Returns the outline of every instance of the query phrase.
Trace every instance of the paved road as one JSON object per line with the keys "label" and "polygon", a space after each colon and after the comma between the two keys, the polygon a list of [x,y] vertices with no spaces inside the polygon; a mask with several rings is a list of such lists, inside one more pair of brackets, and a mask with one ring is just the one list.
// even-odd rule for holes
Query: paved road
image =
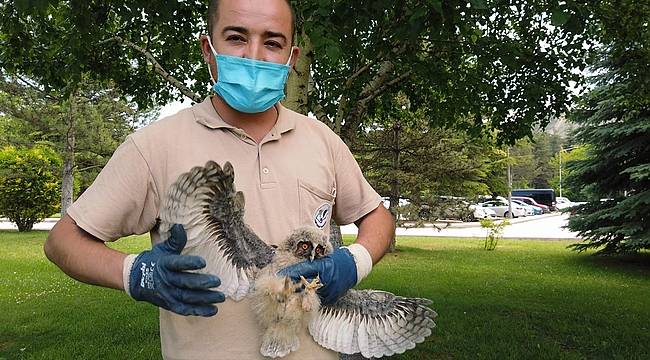
{"label": "paved road", "polygon": [[[513,219],[511,225],[507,226],[504,232],[504,238],[529,238],[552,239],[576,239],[578,235],[563,228],[567,221],[568,215],[556,214],[541,215],[541,216]],[[417,236],[458,237],[486,237],[486,230],[481,228],[477,223],[456,223],[439,231],[431,227],[419,228],[397,228],[396,235]],[[58,219],[47,219],[43,222],[35,224],[34,230],[50,230],[54,225]],[[15,225],[5,220],[7,219],[0,219],[0,230],[12,229],[16,229]],[[343,234],[357,234],[357,228],[353,225],[348,225],[341,228]]]}
{"label": "paved road", "polygon": [[[566,225],[568,219],[568,215],[560,214],[556,213],[532,217],[513,219],[511,225],[507,226],[504,231],[504,238],[522,238],[545,239],[577,239],[577,234],[562,227]],[[439,231],[431,227],[421,228],[397,228],[396,235],[415,236],[459,237],[485,237],[487,232],[477,223],[452,224],[452,225]],[[356,226],[352,225],[343,226],[341,230],[343,234],[356,234],[357,230]]]}

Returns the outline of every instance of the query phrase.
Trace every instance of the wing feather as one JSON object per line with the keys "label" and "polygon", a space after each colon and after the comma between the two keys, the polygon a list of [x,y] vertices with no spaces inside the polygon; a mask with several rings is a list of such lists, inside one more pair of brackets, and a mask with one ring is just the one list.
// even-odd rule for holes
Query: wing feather
{"label": "wing feather", "polygon": [[435,311],[428,307],[432,302],[428,299],[400,297],[387,292],[372,290],[351,290],[333,305],[323,306],[318,314],[310,323],[309,330],[314,340],[322,346],[341,353],[350,354],[360,353],[365,357],[379,357],[402,353],[413,348],[431,334],[431,330],[435,327],[434,319],[437,315]]}
{"label": "wing feather", "polygon": [[270,263],[275,251],[262,241],[244,221],[244,198],[243,193],[236,191],[234,184],[234,169],[230,163],[226,162],[223,167],[212,161],[208,161],[205,166],[194,167],[188,172],[182,174],[170,187],[161,207],[159,230],[162,239],[168,238],[171,225],[178,223],[184,226],[188,239],[183,254],[200,255],[206,260],[207,266],[199,271],[213,274],[220,277],[222,283],[219,289],[227,296],[237,301],[242,299],[250,290],[255,272]]}

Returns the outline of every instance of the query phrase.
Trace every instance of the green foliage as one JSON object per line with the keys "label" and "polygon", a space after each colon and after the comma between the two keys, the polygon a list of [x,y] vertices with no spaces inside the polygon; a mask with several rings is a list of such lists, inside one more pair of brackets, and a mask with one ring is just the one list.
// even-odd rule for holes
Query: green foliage
{"label": "green foliage", "polygon": [[413,111],[409,110],[409,101],[403,95],[382,104],[382,108],[377,110],[376,115],[360,136],[357,146],[353,149],[368,180],[381,195],[391,198],[391,207],[396,207],[398,198],[406,198],[418,207],[424,205],[429,207],[432,218],[449,218],[446,209],[446,204],[438,196],[459,196],[472,197],[489,192],[485,181],[492,164],[490,156],[495,145],[494,139],[488,136],[471,138],[466,132],[430,126],[424,110]]}
{"label": "green foliage", "polygon": [[498,222],[492,219],[488,218],[484,218],[480,220],[480,224],[482,228],[487,229],[488,232],[485,239],[484,244],[484,249],[490,251],[495,250],[498,244],[499,240],[501,240],[503,236],[503,232],[506,226],[510,224],[508,220],[504,219]]}
{"label": "green foliage", "polygon": [[156,104],[163,104],[172,99],[179,99],[183,96],[165,79],[158,75],[142,53],[117,39],[125,40],[145,49],[156,58],[161,67],[183,80],[199,80],[189,87],[196,92],[204,94],[208,76],[202,63],[196,34],[205,32],[206,24],[202,21],[207,11],[207,1],[201,0],[183,1],[159,1],[132,0],[102,1],[56,0],[38,1],[45,6],[34,6],[30,0],[21,0],[13,2],[4,2],[0,7],[0,31],[3,35],[0,42],[0,67],[12,74],[24,74],[44,85],[47,92],[52,89],[61,93],[65,99],[75,91],[85,76],[91,76],[92,80],[105,84],[111,81],[120,89],[122,94],[127,94],[144,109]]}
{"label": "green foliage", "polygon": [[35,85],[25,80],[3,76],[0,80],[0,115],[0,145],[25,146],[31,147],[37,144],[48,144],[58,152],[62,159],[72,150],[74,157],[75,195],[87,188],[121,142],[136,128],[145,124],[158,115],[157,111],[140,111],[135,103],[121,100],[118,91],[112,86],[103,87],[86,79],[81,83],[73,96],[67,99],[56,97],[54,93],[46,94],[38,90]]}
{"label": "green foliage", "polygon": [[[309,37],[314,49],[305,55],[313,58],[311,69],[305,73],[312,76],[308,106],[310,111],[337,130],[351,144],[363,127],[364,115],[373,115],[375,106],[380,97],[404,92],[413,100],[413,110],[424,109],[431,124],[455,126],[479,135],[487,125],[498,130],[500,139],[511,142],[530,133],[534,124],[545,124],[551,116],[563,112],[569,102],[568,82],[580,81],[582,76],[572,70],[585,67],[588,54],[583,46],[591,34],[591,2],[573,0],[560,2],[518,0],[513,2],[490,0],[457,1],[403,1],[381,0],[341,1],[303,0],[294,2],[298,20],[298,33]],[[197,41],[197,35],[205,32],[206,0],[174,1],[117,0],[111,1],[48,0],[36,1],[21,0],[0,4],[0,67],[13,74],[26,74],[48,88],[72,95],[85,74],[102,83],[111,81],[143,108],[182,98],[179,88],[184,87],[198,99],[207,94],[208,76]],[[165,79],[160,74],[160,68],[169,74]]]}
{"label": "green foliage", "polygon": [[557,170],[549,165],[550,160],[560,149],[561,138],[557,135],[550,134],[543,132],[535,132],[532,137],[520,140],[510,149],[510,155],[511,159],[513,188],[549,188],[551,179]]}
{"label": "green foliage", "polygon": [[601,201],[596,200],[578,209],[576,216],[570,218],[569,229],[578,232],[585,241],[571,247],[576,250],[582,251],[591,248],[598,248],[603,254],[634,252],[650,248],[650,31],[647,20],[650,16],[650,6],[631,1],[614,2],[604,2],[601,7],[600,19],[603,29],[603,60],[596,68],[598,75],[594,77],[595,88],[583,97],[579,106],[572,115],[572,119],[580,126],[575,135],[576,142],[588,144],[587,158],[571,164],[571,181],[582,187],[589,187],[597,199],[609,199]]}
{"label": "green foliage", "polygon": [[[545,124],[552,115],[564,111],[570,97],[561,79],[580,81],[580,75],[571,72],[572,68],[584,68],[587,55],[582,46],[591,30],[589,19],[590,7],[583,1],[556,2],[536,1],[472,1],[470,6],[467,1],[386,1],[329,2],[330,10],[319,1],[296,1],[307,32],[315,46],[313,79],[317,85],[310,98],[311,105],[323,106],[327,120],[332,121],[335,128],[339,125],[333,114],[343,114],[342,136],[347,141],[354,136],[348,133],[359,131],[353,115],[366,109],[372,115],[375,100],[382,94],[390,96],[402,91],[411,99],[413,110],[426,109],[428,121],[436,125],[450,125],[478,134],[483,130],[486,121],[490,127],[499,129],[499,139],[511,142],[530,133],[533,124]],[[553,14],[562,14],[562,20],[552,30],[548,25]],[[338,56],[331,56],[331,47],[336,47]],[[472,121],[457,121],[469,117]]]}
{"label": "green foliage", "polygon": [[0,215],[6,217],[17,225],[19,231],[30,231],[33,224],[56,212],[60,197],[60,188],[59,173],[62,162],[56,152],[44,145],[31,148],[22,148],[6,147],[0,150]]}
{"label": "green foliage", "polygon": [[[566,197],[573,201],[578,201],[599,200],[590,192],[589,187],[585,187],[579,182],[573,180],[573,174],[572,165],[577,162],[587,160],[588,158],[588,145],[577,145],[569,150],[562,151],[562,196]],[[549,187],[554,189],[557,196],[560,194],[559,187],[559,172],[560,160],[558,151],[549,161],[548,165],[553,171],[554,175],[549,181]]]}

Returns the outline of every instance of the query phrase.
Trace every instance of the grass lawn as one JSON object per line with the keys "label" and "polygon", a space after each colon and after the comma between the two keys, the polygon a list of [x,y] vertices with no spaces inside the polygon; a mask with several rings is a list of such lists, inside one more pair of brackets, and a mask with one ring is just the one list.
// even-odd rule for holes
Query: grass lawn
{"label": "grass lawn", "polygon": [[[482,250],[478,239],[418,238],[398,238],[398,252],[387,256],[360,286],[383,289],[403,295],[431,298],[439,315],[434,333],[425,343],[397,358],[410,359],[650,359],[650,253],[630,257],[602,258],[566,251],[567,241],[502,240],[496,251],[489,252]],[[47,260],[41,252],[46,232],[27,233],[0,232],[0,359],[159,359],[157,309],[147,304],[134,302],[121,292],[80,284],[70,279]],[[148,236],[124,239],[114,246],[127,252],[135,252],[148,247]]]}

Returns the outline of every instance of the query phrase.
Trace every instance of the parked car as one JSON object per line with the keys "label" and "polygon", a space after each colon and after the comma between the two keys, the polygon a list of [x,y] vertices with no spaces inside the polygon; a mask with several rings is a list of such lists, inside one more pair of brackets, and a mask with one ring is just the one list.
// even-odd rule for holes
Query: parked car
{"label": "parked car", "polygon": [[540,215],[544,212],[541,208],[536,206],[530,205],[522,201],[514,199],[512,199],[512,202],[521,206],[526,210],[526,215]]}
{"label": "parked car", "polygon": [[472,217],[473,215],[474,220],[478,220],[486,218],[490,218],[493,219],[497,217],[496,213],[493,209],[481,206],[480,204],[476,204],[474,205],[470,205],[469,208],[474,211],[473,212]]}
{"label": "parked car", "polygon": [[565,197],[556,197],[556,208],[561,211],[565,209],[571,208],[580,205],[585,204],[585,202],[573,202],[567,198]]}
{"label": "parked car", "polygon": [[556,201],[555,192],[553,189],[516,189],[511,191],[511,196],[516,197],[526,197],[533,198],[537,202],[541,204],[547,205],[551,211],[555,210]]}
{"label": "parked car", "polygon": [[541,204],[535,201],[533,198],[527,197],[512,196],[511,198],[514,200],[518,200],[530,205],[538,207],[542,209],[543,213],[549,213],[550,209],[547,205]]}
{"label": "parked car", "polygon": [[[496,200],[492,200],[479,204],[483,207],[491,209],[495,212],[497,216],[504,217],[508,217],[509,211],[508,201]],[[514,219],[521,216],[526,216],[526,212],[524,208],[518,204],[512,203],[511,208],[512,206],[512,213]]]}

